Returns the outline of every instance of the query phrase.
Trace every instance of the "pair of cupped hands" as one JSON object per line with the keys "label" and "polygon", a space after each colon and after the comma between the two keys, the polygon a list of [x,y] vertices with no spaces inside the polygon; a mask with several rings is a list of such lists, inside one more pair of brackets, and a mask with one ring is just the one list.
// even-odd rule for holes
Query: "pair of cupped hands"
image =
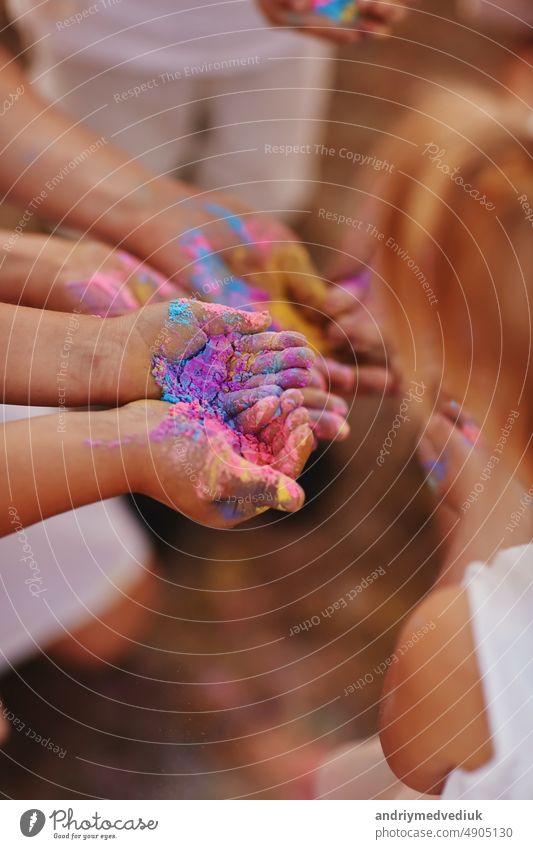
{"label": "pair of cupped hands", "polygon": [[[42,238],[35,274],[46,270],[47,279],[53,281],[46,306],[61,311],[73,310],[114,319],[106,322],[116,342],[109,366],[110,385],[119,387],[115,400],[120,407],[119,425],[124,445],[143,444],[143,491],[208,525],[230,527],[268,508],[294,511],[300,508],[305,496],[296,481],[318,439],[344,438],[347,434],[347,402],[331,389],[350,395],[355,386],[355,370],[313,352],[302,334],[290,331],[274,332],[263,303],[247,304],[247,310],[189,299],[190,320],[183,323],[168,320],[168,302],[187,292],[187,280],[178,285],[124,251],[111,251],[107,246],[85,240],[75,246],[66,240]],[[190,413],[180,404],[173,411],[169,427],[169,405],[159,400],[161,393],[149,366],[157,356],[176,362],[191,360],[213,338],[231,337],[234,353],[229,367],[234,373],[245,360],[247,376],[237,390],[222,394],[220,401],[235,428],[263,443],[269,463],[240,454],[222,429],[205,420],[193,439],[181,437],[190,425]],[[152,462],[146,464],[146,447]],[[125,404],[132,398],[145,399]],[[93,450],[106,450],[105,444]]]}

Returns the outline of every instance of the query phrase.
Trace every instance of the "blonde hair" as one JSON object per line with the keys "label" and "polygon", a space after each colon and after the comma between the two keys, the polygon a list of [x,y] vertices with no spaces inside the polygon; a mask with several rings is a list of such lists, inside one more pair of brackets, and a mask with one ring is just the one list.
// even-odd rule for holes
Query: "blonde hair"
{"label": "blonde hair", "polygon": [[531,297],[533,289],[533,139],[524,114],[505,100],[488,97],[477,90],[435,97],[397,130],[404,144],[396,142],[397,155],[386,154],[396,165],[384,191],[377,263],[392,342],[403,369],[432,388],[433,398],[440,389],[466,405],[496,438],[511,413],[518,411],[515,436],[520,451],[527,447],[533,428],[533,375],[531,365]]}

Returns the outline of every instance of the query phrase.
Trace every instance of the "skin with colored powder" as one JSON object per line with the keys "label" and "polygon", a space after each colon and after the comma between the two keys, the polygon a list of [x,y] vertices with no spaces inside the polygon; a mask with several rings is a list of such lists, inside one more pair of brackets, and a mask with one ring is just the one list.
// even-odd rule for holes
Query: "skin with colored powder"
{"label": "skin with colored powder", "polygon": [[[486,451],[486,447],[483,440],[481,430],[473,418],[457,401],[452,399],[441,402],[439,413],[434,415],[434,421],[447,420],[454,428],[454,445],[459,437],[463,440],[467,451],[477,446]],[[431,448],[431,444],[425,437],[421,444],[420,458],[422,466],[427,475],[426,480],[429,486],[436,492],[440,492],[443,484],[451,472],[450,464],[451,460],[447,449],[443,448],[441,455],[436,455]]]}
{"label": "skin with colored powder", "polygon": [[[308,440],[312,440],[308,413],[303,407],[303,396],[294,388],[310,383],[310,368],[314,362],[314,356],[299,334],[267,332],[251,335],[230,330],[217,327],[212,332],[204,325],[205,345],[196,345],[182,356],[168,355],[165,348],[155,352],[152,361],[152,373],[162,393],[162,398],[194,422],[196,435],[205,426],[225,437],[234,451],[246,459],[262,466],[272,465],[289,474],[302,467],[301,458],[308,453]],[[189,327],[194,320],[190,300],[173,301],[169,306],[169,326]]]}
{"label": "skin with colored powder", "polygon": [[[205,210],[215,217],[216,222],[224,222],[241,245],[229,254],[228,264],[234,273],[243,278],[255,282],[255,275],[261,274],[259,289],[267,293],[271,303],[287,301],[293,308],[290,318],[292,326],[287,324],[288,316],[281,316],[280,325],[298,330],[297,322],[302,321],[302,307],[313,307],[317,312],[315,323],[328,317],[328,298],[331,290],[327,283],[320,278],[305,248],[291,231],[276,222],[253,215],[238,215],[221,204],[205,203]],[[337,310],[348,309],[352,301],[346,296],[343,302],[341,294],[336,305]],[[312,328],[312,322],[307,320],[306,324]]]}
{"label": "skin with colored powder", "polygon": [[313,10],[318,14],[324,15],[342,24],[349,24],[354,22],[357,18],[359,14],[358,2],[355,0],[314,0],[313,5]]}

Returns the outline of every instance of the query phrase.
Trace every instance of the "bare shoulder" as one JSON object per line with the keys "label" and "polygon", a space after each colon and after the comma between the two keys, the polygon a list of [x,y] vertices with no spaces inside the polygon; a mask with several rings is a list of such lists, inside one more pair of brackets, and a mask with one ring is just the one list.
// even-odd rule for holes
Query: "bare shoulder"
{"label": "bare shoulder", "polygon": [[380,720],[380,734],[386,757],[393,771],[409,786],[424,792],[439,792],[448,773],[459,765],[468,770],[477,769],[491,757],[492,750],[470,620],[470,611],[466,591],[457,585],[430,594],[416,609],[402,628],[386,682]]}

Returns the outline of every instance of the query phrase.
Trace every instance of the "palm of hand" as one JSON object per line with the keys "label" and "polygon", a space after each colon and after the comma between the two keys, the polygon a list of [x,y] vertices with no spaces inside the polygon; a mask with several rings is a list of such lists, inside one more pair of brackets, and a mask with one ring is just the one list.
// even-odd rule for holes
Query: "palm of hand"
{"label": "palm of hand", "polygon": [[[226,440],[238,455],[258,465],[271,465],[293,476],[298,476],[312,447],[308,413],[302,407],[303,397],[294,387],[307,385],[311,379],[310,368],[314,360],[312,352],[302,344],[305,340],[297,334],[268,332],[251,335],[238,332],[224,332],[218,321],[213,328],[209,321],[194,325],[205,340],[201,347],[188,345],[188,352],[168,357],[168,346],[153,355],[153,376],[163,391],[163,398],[194,420]],[[170,316],[191,327],[190,314],[194,305],[184,301],[171,303]],[[204,307],[208,314],[218,314],[215,307]]]}

